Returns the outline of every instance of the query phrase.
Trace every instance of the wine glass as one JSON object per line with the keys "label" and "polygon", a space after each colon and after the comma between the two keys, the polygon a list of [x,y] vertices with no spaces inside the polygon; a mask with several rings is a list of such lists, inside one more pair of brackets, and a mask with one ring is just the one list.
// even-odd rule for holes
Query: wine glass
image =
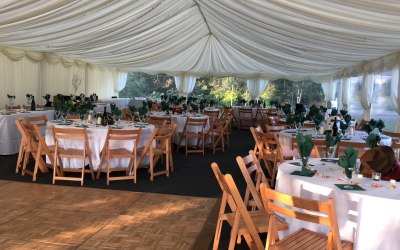
{"label": "wine glass", "polygon": [[13,106],[15,102],[15,99],[13,98],[8,98],[9,105],[10,107],[10,111],[14,110],[13,109]]}

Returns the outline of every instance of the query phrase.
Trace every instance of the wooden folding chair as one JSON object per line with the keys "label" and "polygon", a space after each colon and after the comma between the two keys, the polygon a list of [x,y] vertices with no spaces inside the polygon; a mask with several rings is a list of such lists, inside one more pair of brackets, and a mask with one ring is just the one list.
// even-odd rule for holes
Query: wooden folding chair
{"label": "wooden folding chair", "polygon": [[261,125],[262,127],[265,123],[265,122],[264,118],[266,114],[267,116],[267,109],[265,108],[257,108],[255,118],[256,125]]}
{"label": "wooden folding chair", "polygon": [[[234,182],[231,175],[227,174],[224,176],[215,162],[211,166],[222,192],[222,197],[217,224],[214,240],[213,247],[214,250],[218,249],[218,248],[222,226],[224,221],[228,222],[232,228],[229,245],[229,249],[234,249],[236,241],[239,245],[243,236],[250,248],[263,249],[263,245],[258,234],[268,232],[268,213],[264,210],[247,211],[246,207]],[[287,230],[287,224],[276,218],[278,226],[281,230]]]}
{"label": "wooden folding chair", "polygon": [[343,141],[344,140],[340,141],[338,146],[336,150],[336,156],[338,156],[338,157],[344,154],[344,151],[346,147],[352,147],[356,150],[358,151],[358,158],[361,158],[364,153],[370,149],[369,145],[365,142],[359,142]]}
{"label": "wooden folding chair", "polygon": [[292,160],[295,158],[299,158],[299,154],[297,149],[283,149],[283,148],[279,140],[279,133],[274,133],[275,140],[277,144],[277,149],[278,159],[279,163],[282,163],[288,160]]}
{"label": "wooden folding chair", "polygon": [[127,121],[131,121],[132,120],[132,116],[130,112],[129,108],[125,108],[123,109],[122,110],[122,119]]}
{"label": "wooden folding chair", "polygon": [[[140,139],[142,131],[142,128],[130,130],[126,130],[112,129],[109,126],[107,133],[106,139],[102,151],[99,169],[98,168],[97,178],[99,178],[105,160],[106,162],[106,166],[107,184],[108,186],[110,181],[121,180],[133,180],[136,184],[137,176],[137,169],[138,165],[137,152],[137,145]],[[111,159],[115,159],[119,160],[124,159],[129,159],[129,163],[123,166],[119,165],[111,168]],[[110,173],[117,171],[125,171],[125,176],[119,176],[111,177]]]}
{"label": "wooden folding chair", "polygon": [[12,106],[6,105],[5,106],[5,110],[17,109],[21,109],[21,106],[19,105]]}
{"label": "wooden folding chair", "polygon": [[168,124],[168,125],[172,123],[171,116],[167,115],[169,116],[150,116],[147,120],[147,122],[151,124],[156,126],[157,127],[163,127]]}
{"label": "wooden folding chair", "polygon": [[268,181],[254,152],[254,151],[250,150],[248,155],[244,157],[239,156],[235,157],[247,185],[244,200],[244,204],[247,206],[251,206],[253,211],[256,208],[260,210],[264,209],[261,199],[260,188],[260,184],[265,183],[268,187],[269,185]]}
{"label": "wooden folding chair", "polygon": [[211,120],[215,118],[219,118],[219,116],[220,110],[204,110],[203,113],[203,115],[207,115]]}
{"label": "wooden folding chair", "polygon": [[80,119],[80,115],[78,114],[68,114],[66,117],[66,119]]}
{"label": "wooden folding chair", "polygon": [[[266,244],[266,249],[335,249],[339,250],[344,249],[353,249],[353,243],[348,241],[341,241],[340,236],[334,199],[330,198],[326,201],[315,200],[287,195],[271,189],[264,184],[261,184],[261,194],[264,205],[269,214],[269,226]],[[330,230],[327,236],[322,234],[311,231],[303,228],[282,239],[279,239],[278,232],[278,226],[276,223],[277,214],[330,227]]]}
{"label": "wooden folding chair", "polygon": [[269,177],[268,182],[273,187],[277,171],[277,163],[279,159],[278,150],[278,145],[275,139],[274,134],[270,133],[265,133],[261,131],[258,131],[253,128],[250,128],[253,134],[256,142],[257,151],[253,151],[256,156],[258,157],[258,161],[263,161],[268,173]]}
{"label": "wooden folding chair", "polygon": [[[81,186],[83,186],[84,178],[84,173],[90,173],[93,180],[95,179],[92,160],[91,155],[91,151],[89,146],[87,132],[86,128],[81,129],[63,128],[59,128],[53,127],[53,135],[55,143],[55,153],[53,169],[53,184],[55,184],[56,180],[79,181],[81,182]],[[80,172],[82,176],[78,177],[68,177],[64,176],[65,172]],[[81,165],[77,165],[77,167],[71,167],[76,159],[81,162]],[[89,169],[85,169],[86,163],[86,159],[88,159],[89,164]],[[63,165],[69,160],[69,167],[67,168]]]}
{"label": "wooden folding chair", "polygon": [[248,128],[254,126],[254,120],[252,108],[239,108],[238,110],[239,114],[239,118],[238,125],[239,129]]}
{"label": "wooden folding chair", "polygon": [[33,125],[35,124],[40,127],[45,127],[47,123],[47,116],[44,114],[40,116],[25,116],[25,123],[28,125]]}
{"label": "wooden folding chair", "polygon": [[[216,150],[221,150],[223,153],[225,144],[224,139],[225,139],[224,135],[224,131],[226,119],[221,118],[221,119],[216,118],[214,117],[209,128],[205,133],[205,140],[206,140],[211,137],[211,144],[210,146],[214,155]],[[220,147],[217,146],[220,144]]]}
{"label": "wooden folding chair", "polygon": [[[40,139],[43,139],[42,135],[41,135],[39,130],[40,137],[37,133],[33,125],[27,125],[23,123],[22,119],[16,119],[16,125],[22,136],[19,154],[17,160],[16,173],[18,173],[20,168],[22,168],[22,175],[28,174],[32,176],[34,181],[36,181],[36,175],[40,167],[41,172],[46,173],[48,172],[48,168],[44,161],[41,157],[41,152],[42,147],[40,144]],[[30,155],[32,155],[35,161],[35,166],[33,172],[27,169],[27,165],[29,160]]]}
{"label": "wooden folding chair", "polygon": [[[171,142],[172,140],[172,136],[177,126],[174,122],[170,127],[158,128],[154,137],[155,145],[150,144],[145,154],[150,157],[150,180],[153,181],[155,176],[166,174],[168,177],[170,172],[173,172],[173,159]],[[159,159],[163,159],[165,155],[165,170],[155,171],[155,167]],[[139,163],[143,159],[142,154]]]}
{"label": "wooden folding chair", "polygon": [[[182,132],[178,132],[180,139],[178,144],[177,151],[178,152],[181,146],[182,140],[185,139],[185,154],[192,153],[201,153],[204,155],[205,133],[205,128],[208,121],[208,118],[196,118],[188,117],[185,123],[185,125]],[[190,140],[196,140],[196,144],[189,145]],[[195,149],[190,149],[191,147]]]}
{"label": "wooden folding chair", "polygon": [[265,126],[266,132],[271,133],[279,133],[281,131],[286,129],[287,127],[284,125],[270,125],[266,124]]}
{"label": "wooden folding chair", "polygon": [[[314,158],[321,158],[319,153],[319,149],[318,149],[315,144],[314,146],[309,157]],[[292,136],[292,148],[293,150],[297,150],[298,152],[298,147],[297,140],[296,136]]]}

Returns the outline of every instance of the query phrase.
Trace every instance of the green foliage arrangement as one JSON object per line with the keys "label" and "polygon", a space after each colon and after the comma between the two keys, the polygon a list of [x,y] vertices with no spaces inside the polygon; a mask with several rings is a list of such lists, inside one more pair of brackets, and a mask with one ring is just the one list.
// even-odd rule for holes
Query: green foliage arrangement
{"label": "green foliage arrangement", "polygon": [[10,98],[15,99],[17,97],[15,95],[11,95],[7,94],[7,98]]}
{"label": "green foliage arrangement", "polygon": [[336,136],[334,137],[330,134],[332,133],[326,133],[325,141],[326,143],[327,148],[333,147],[337,145],[340,142],[341,138],[340,136]]}
{"label": "green foliage arrangement", "polygon": [[376,127],[382,134],[383,129],[385,126],[384,122],[381,119],[377,120],[371,119],[369,123],[364,125],[364,129],[369,135]]}
{"label": "green foliage arrangement", "polygon": [[346,169],[348,168],[352,168],[355,166],[358,156],[358,152],[351,147],[346,147],[344,151],[344,153],[345,155],[339,158],[339,166],[340,166]]}

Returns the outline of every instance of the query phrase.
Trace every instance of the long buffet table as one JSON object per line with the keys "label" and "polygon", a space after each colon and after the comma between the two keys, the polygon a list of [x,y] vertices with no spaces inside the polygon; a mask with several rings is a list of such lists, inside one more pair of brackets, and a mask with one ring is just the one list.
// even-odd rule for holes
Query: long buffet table
{"label": "long buffet table", "polygon": [[[17,110],[8,114],[7,112],[2,110],[0,113],[0,155],[9,155],[18,153],[21,140],[21,135],[16,126],[15,121],[20,118],[24,119],[25,116],[39,116],[45,114],[48,120],[54,120],[55,115],[55,110],[47,110],[27,111]],[[44,135],[44,128],[42,132]]]}

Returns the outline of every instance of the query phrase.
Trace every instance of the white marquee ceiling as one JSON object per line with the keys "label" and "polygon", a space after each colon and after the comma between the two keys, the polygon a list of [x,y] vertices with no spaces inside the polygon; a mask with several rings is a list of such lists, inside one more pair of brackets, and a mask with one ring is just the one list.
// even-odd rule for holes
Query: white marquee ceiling
{"label": "white marquee ceiling", "polygon": [[251,0],[245,1],[215,0],[108,0],[10,0],[0,2],[0,44],[20,48],[45,52],[51,52],[96,64],[101,64],[117,67],[121,70],[176,74],[182,72],[198,75],[202,74],[252,76],[261,75],[271,79],[282,77],[291,78],[307,78],[311,76],[323,76],[400,50],[400,1],[348,0],[339,1],[287,0]]}

